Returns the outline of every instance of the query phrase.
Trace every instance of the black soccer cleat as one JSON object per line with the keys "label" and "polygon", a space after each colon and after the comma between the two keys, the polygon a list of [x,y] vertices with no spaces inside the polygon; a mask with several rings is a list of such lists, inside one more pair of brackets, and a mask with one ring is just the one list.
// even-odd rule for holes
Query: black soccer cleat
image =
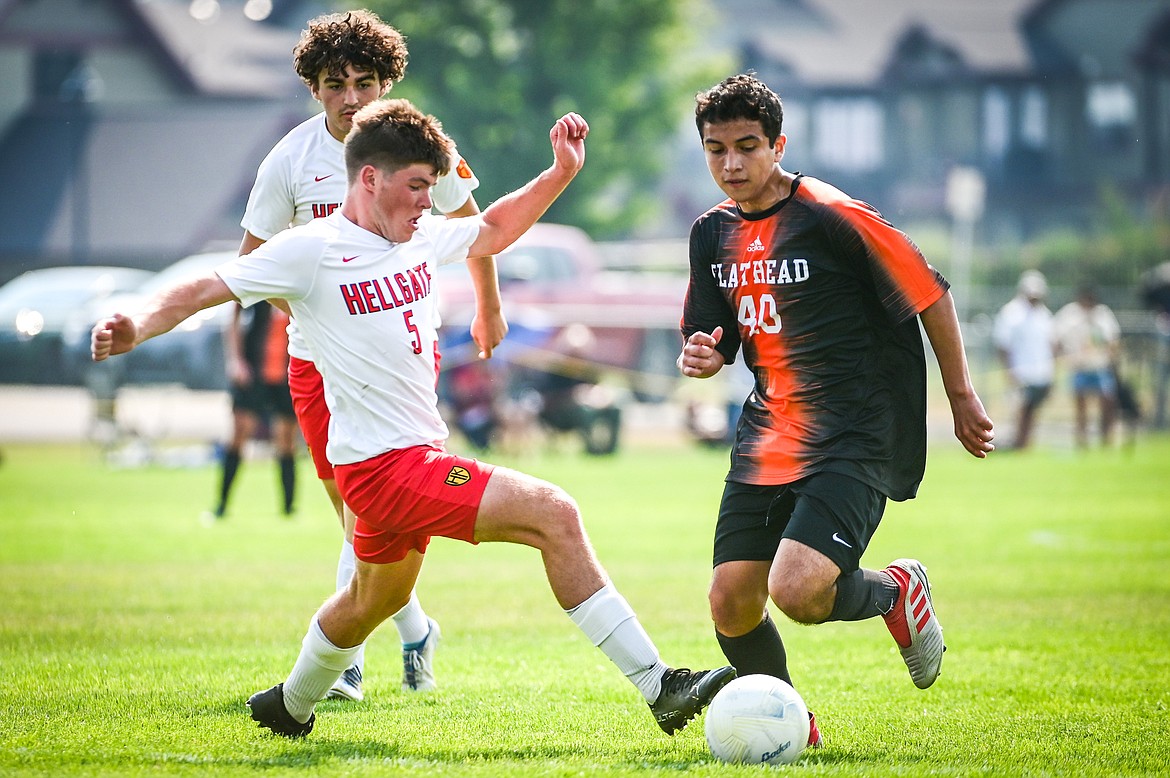
{"label": "black soccer cleat", "polygon": [[311,715],[308,721],[303,723],[296,720],[288,711],[284,703],[283,684],[278,684],[268,690],[254,694],[247,701],[251,718],[259,723],[260,727],[269,729],[275,734],[289,738],[303,738],[312,731],[315,721],[315,713]]}
{"label": "black soccer cleat", "polygon": [[709,704],[719,690],[736,677],[736,670],[729,665],[718,669],[703,671],[692,671],[686,668],[668,669],[662,679],[662,687],[656,700],[650,704],[650,708],[660,728],[670,736],[680,730]]}

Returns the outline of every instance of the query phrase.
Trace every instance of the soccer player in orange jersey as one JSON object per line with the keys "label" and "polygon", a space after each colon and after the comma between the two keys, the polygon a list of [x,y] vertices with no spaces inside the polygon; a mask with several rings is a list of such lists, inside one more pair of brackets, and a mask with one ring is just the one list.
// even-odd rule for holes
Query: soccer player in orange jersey
{"label": "soccer player in orange jersey", "polygon": [[[766,673],[791,682],[783,641],[767,610],[768,598],[791,619],[806,624],[884,617],[917,686],[928,688],[939,674],[944,644],[923,564],[901,558],[883,570],[861,569],[859,563],[889,500],[912,499],[925,470],[926,367],[920,320],[937,357],[959,440],[972,455],[982,458],[993,449],[992,423],[971,384],[954,305],[945,279],[927,263],[913,243],[872,208],[818,179],[783,170],[782,102],[774,92],[753,76],[738,74],[697,96],[696,121],[711,175],[728,198],[697,219],[690,234],[690,281],[681,322],[685,343],[677,364],[686,377],[707,378],[741,355],[756,377],[739,422],[716,527],[710,605],[720,646],[739,674]],[[809,743],[820,742],[814,722]]]}

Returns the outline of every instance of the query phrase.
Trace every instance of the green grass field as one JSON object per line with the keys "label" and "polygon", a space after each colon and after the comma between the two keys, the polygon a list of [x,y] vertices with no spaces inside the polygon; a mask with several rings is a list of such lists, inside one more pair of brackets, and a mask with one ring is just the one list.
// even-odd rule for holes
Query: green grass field
{"label": "green grass field", "polygon": [[[875,567],[906,554],[927,562],[949,647],[941,679],[928,691],[915,690],[881,621],[799,628],[779,617],[797,685],[818,717],[827,745],[790,768],[729,767],[715,762],[704,745],[701,718],[674,739],[660,733],[639,695],[559,611],[543,580],[537,554],[525,548],[434,541],[419,585],[423,604],[443,624],[438,693],[420,698],[399,692],[400,661],[392,627],[375,634],[368,649],[366,703],[319,705],[317,729],[303,742],[262,734],[248,718],[243,703],[249,694],[284,679],[313,610],[331,592],[339,534],[322,493],[302,461],[301,509],[295,521],[277,517],[273,467],[251,462],[242,473],[229,521],[208,529],[197,518],[211,500],[214,470],[110,470],[82,446],[8,446],[0,475],[0,775],[516,775],[748,775],[781,768],[811,775],[1154,775],[1170,771],[1170,439],[1142,439],[1133,452],[1003,454],[979,463],[950,442],[934,444],[926,482],[917,501],[892,505],[865,561]],[[599,555],[670,663],[698,666],[722,664],[705,605],[712,523],[727,458],[723,452],[664,446],[629,448],[610,460],[563,453],[511,463],[563,485],[578,498]]]}

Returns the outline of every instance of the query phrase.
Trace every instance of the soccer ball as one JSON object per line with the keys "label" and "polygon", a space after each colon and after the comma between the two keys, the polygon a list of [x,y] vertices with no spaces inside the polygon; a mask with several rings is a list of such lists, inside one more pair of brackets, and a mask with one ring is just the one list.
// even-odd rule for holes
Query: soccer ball
{"label": "soccer ball", "polygon": [[752,674],[735,679],[718,692],[707,709],[705,720],[706,740],[713,754],[726,763],[749,763],[788,764],[795,761],[806,747],[809,735],[809,719],[806,704],[793,687],[781,680],[768,675]]}

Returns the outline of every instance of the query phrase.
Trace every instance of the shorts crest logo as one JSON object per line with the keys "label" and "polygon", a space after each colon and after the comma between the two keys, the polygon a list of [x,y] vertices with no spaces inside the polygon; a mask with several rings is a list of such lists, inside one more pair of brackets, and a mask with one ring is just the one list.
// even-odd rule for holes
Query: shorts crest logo
{"label": "shorts crest logo", "polygon": [[460,486],[466,484],[471,478],[469,471],[461,466],[454,466],[445,479],[445,484],[452,486]]}

